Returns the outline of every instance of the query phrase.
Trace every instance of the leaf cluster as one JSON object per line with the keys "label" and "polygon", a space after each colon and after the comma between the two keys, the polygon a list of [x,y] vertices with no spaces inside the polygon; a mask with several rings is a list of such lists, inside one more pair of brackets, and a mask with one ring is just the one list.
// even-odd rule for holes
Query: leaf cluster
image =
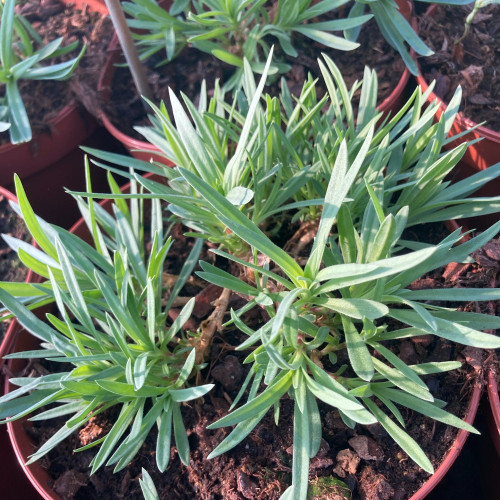
{"label": "leaf cluster", "polygon": [[[459,91],[437,124],[433,122],[434,106],[423,109],[427,96],[417,89],[397,115],[383,119],[376,108],[376,75],[367,69],[364,81],[348,89],[334,63],[327,57],[320,67],[329,93],[318,99],[314,79],[306,80],[301,95],[294,99],[285,90],[278,99],[261,94],[273,59],[270,53],[260,83],[256,84],[250,64],[245,62],[243,88],[228,105],[217,90],[210,100],[203,89],[199,106],[171,94],[173,119],[163,106],[155,109],[154,128],[142,131],[177,165],[173,169],[95,150],[98,164],[117,172],[109,163],[163,175],[169,183],[154,182],[131,171],[132,191],[123,195],[111,180],[112,195],[88,193],[75,193],[90,231],[93,246],[36,218],[18,181],[17,185],[22,215],[42,251],[8,238],[25,264],[47,279],[42,285],[0,283],[0,299],[26,328],[42,339],[44,350],[16,356],[42,357],[74,363],[74,370],[34,380],[16,379],[20,389],[0,399],[2,415],[20,417],[51,401],[61,401],[63,409],[50,410],[48,416],[61,411],[74,414],[56,439],[111,404],[121,404],[119,421],[102,441],[93,468],[105,462],[124,466],[155,423],[158,427],[157,465],[165,470],[172,426],[182,460],[188,461],[179,403],[204,394],[211,386],[187,387],[197,351],[180,328],[191,312],[192,302],[185,306],[179,320],[167,325],[168,311],[181,284],[169,293],[164,306],[161,268],[171,242],[164,231],[159,199],[168,202],[170,209],[199,239],[178,280],[182,283],[193,270],[203,240],[211,240],[212,251],[243,271],[232,274],[208,262],[200,262],[199,277],[248,299],[244,307],[231,311],[226,327],[233,324],[248,336],[237,348],[246,352],[250,370],[230,413],[210,427],[236,426],[209,457],[214,457],[238,445],[272,409],[278,422],[282,398],[292,398],[294,406],[293,482],[282,498],[307,498],[309,461],[319,450],[323,428],[317,400],[336,408],[347,426],[380,424],[412,460],[431,473],[432,465],[416,441],[405,430],[404,407],[455,427],[476,432],[472,427],[443,409],[446,404],[432,396],[424,376],[459,368],[459,362],[405,364],[391,348],[393,341],[427,334],[465,345],[487,348],[500,348],[500,338],[482,331],[500,327],[498,317],[458,311],[442,303],[500,299],[500,289],[410,289],[408,285],[426,273],[454,261],[461,262],[500,231],[500,222],[462,245],[459,229],[435,245],[404,240],[404,230],[416,224],[500,211],[500,198],[469,198],[480,187],[500,174],[500,164],[465,181],[451,184],[445,178],[463,154],[467,145],[441,152],[459,105]],[[294,214],[295,220],[312,219],[318,226],[305,258],[298,260],[275,243],[273,229],[281,224],[284,214]],[[37,319],[27,309],[55,300],[62,318],[48,317],[50,326]],[[144,204],[151,203],[152,248],[144,253]],[[265,309],[267,319],[256,327],[245,324],[244,313],[255,307]],[[111,215],[92,200],[101,196],[116,199]],[[157,495],[147,473],[141,485],[149,499]],[[357,115],[352,105],[356,91],[361,90]]]}
{"label": "leaf cluster", "polygon": [[0,121],[0,131],[9,130],[11,143],[15,144],[30,141],[32,136],[29,120],[18,86],[18,81],[23,79],[34,80],[64,80],[70,77],[77,66],[87,47],[83,46],[78,56],[73,59],[60,63],[44,66],[40,65],[60,55],[69,53],[77,47],[78,41],[62,48],[63,38],[58,38],[44,46],[39,36],[25,18],[15,12],[16,0],[6,0],[0,3],[0,83],[5,86],[5,94],[0,99],[0,120],[5,120],[4,124]]}
{"label": "leaf cluster", "polygon": [[[172,60],[187,46],[209,54],[236,68],[234,74],[223,88],[230,90],[240,87],[243,73],[243,62],[245,58],[250,62],[253,71],[261,73],[273,44],[279,45],[281,54],[291,57],[297,57],[296,39],[298,35],[331,49],[349,51],[359,48],[357,40],[364,24],[373,17],[382,35],[390,46],[399,52],[405,64],[412,74],[417,75],[419,71],[416,61],[410,54],[410,49],[422,56],[432,55],[433,51],[423,42],[403,14],[395,0],[324,0],[316,3],[311,0],[278,0],[271,8],[266,0],[174,0],[167,11],[154,0],[134,0],[123,3],[123,9],[130,17],[127,24],[135,30],[134,35],[143,60],[162,51],[166,55],[159,64],[164,64]],[[290,65],[275,56],[269,74],[284,73],[290,70]],[[469,0],[439,0],[433,3],[453,5],[469,4]],[[334,19],[317,21],[318,16],[335,14]],[[478,9],[486,2],[476,2]]]}
{"label": "leaf cluster", "polygon": [[[25,264],[46,279],[40,284],[7,284],[0,292],[0,299],[24,327],[41,341],[41,349],[11,355],[7,358],[44,359],[61,364],[61,370],[47,375],[11,378],[11,382],[20,387],[0,398],[0,417],[11,421],[45,408],[31,420],[41,420],[64,416],[67,422],[31,456],[30,463],[38,459],[72,433],[106,410],[116,407],[117,417],[108,433],[75,451],[99,448],[92,462],[92,473],[105,464],[113,464],[117,471],[128,465],[154,427],[157,426],[156,464],[162,472],[169,464],[172,432],[181,461],[189,464],[189,446],[180,408],[182,403],[202,396],[212,388],[212,384],[191,386],[188,380],[197,369],[192,340],[181,328],[190,316],[194,306],[194,297],[187,302],[175,320],[170,319],[169,312],[174,301],[194,268],[201,249],[201,240],[193,247],[172,289],[166,288],[162,271],[173,239],[166,234],[159,200],[150,201],[150,251],[145,251],[145,202],[134,200],[129,204],[122,201],[113,204],[110,212],[90,201],[79,200],[81,211],[88,225],[90,244],[63,229],[52,227],[34,215],[20,183],[16,177],[20,213],[41,248],[36,248],[10,237],[6,238]],[[23,298],[45,303],[55,302],[59,314],[48,313],[44,321],[31,312],[23,302]],[[111,188],[118,189],[110,177]],[[138,190],[134,183],[131,191]]]}
{"label": "leaf cluster", "polygon": [[[445,404],[432,396],[422,376],[457,368],[461,363],[434,363],[408,366],[385,343],[389,341],[429,334],[461,344],[485,348],[500,348],[500,339],[479,330],[500,327],[499,318],[473,313],[461,313],[437,304],[442,301],[496,300],[500,298],[500,289],[452,289],[411,291],[405,287],[419,277],[450,262],[461,261],[500,231],[500,222],[463,245],[453,246],[462,238],[458,230],[436,245],[400,254],[398,243],[408,219],[408,208],[404,207],[394,216],[385,212],[382,196],[367,196],[360,231],[353,226],[345,199],[357,174],[370,141],[369,135],[353,162],[348,161],[346,142],[342,142],[324,199],[323,210],[314,242],[305,265],[301,266],[265,236],[250,220],[246,219],[219,194],[190,172],[179,167],[180,173],[194,188],[203,193],[216,216],[253,248],[255,259],[251,264],[219,250],[213,252],[250,268],[255,274],[255,283],[251,284],[202,261],[199,276],[210,282],[248,296],[249,305],[240,311],[231,311],[232,322],[249,336],[237,349],[254,348],[245,360],[251,364],[250,372],[235,402],[239,401],[249,386],[247,402],[209,427],[237,426],[209,457],[214,457],[240,443],[272,407],[278,421],[280,400],[287,394],[294,400],[294,438],[292,486],[284,493],[284,498],[307,498],[309,460],[319,451],[322,426],[316,399],[337,408],[346,426],[367,425],[378,422],[404,451],[427,472],[434,472],[431,463],[415,440],[404,429],[404,418],[398,406],[406,407],[449,425],[475,432],[469,425],[442,409]],[[250,329],[241,319],[241,314],[251,306],[264,308],[271,319],[255,330]],[[257,255],[264,255],[276,268],[257,266]],[[339,351],[347,351],[348,365],[338,365]],[[400,329],[388,329],[388,319],[401,323]],[[341,375],[349,367],[353,375]],[[259,393],[262,381],[266,388]],[[335,224],[335,235],[329,236]]]}
{"label": "leaf cluster", "polygon": [[[249,64],[245,65],[243,87],[230,103],[225,102],[224,95],[217,86],[214,96],[209,99],[203,84],[197,107],[184,94],[181,101],[171,92],[172,118],[163,104],[158,108],[154,106],[153,128],[138,128],[172,163],[189,171],[222,196],[271,237],[281,228],[285,214],[291,214],[293,220],[319,220],[326,191],[341,144],[345,143],[349,162],[357,157],[360,164],[346,198],[352,223],[359,228],[368,197],[380,197],[386,212],[394,216],[404,209],[408,211],[406,226],[493,213],[500,209],[500,197],[481,198],[470,196],[500,174],[499,164],[480,172],[465,180],[452,184],[447,178],[466,151],[466,142],[444,153],[442,147],[461,136],[447,138],[460,105],[461,93],[459,89],[438,121],[433,120],[439,103],[425,104],[433,86],[424,94],[418,87],[395,115],[383,118],[377,107],[377,75],[366,67],[363,81],[348,88],[338,68],[327,55],[319,64],[328,94],[318,99],[317,81],[309,77],[298,97],[290,96],[284,81],[279,98],[263,94],[266,71],[257,85]],[[95,161],[99,165],[120,174],[112,164],[158,174],[168,179],[168,186],[137,176],[137,181],[157,196],[169,201],[169,210],[197,235],[227,249],[233,254],[243,256],[249,252],[248,244],[216,217],[207,199],[207,194],[186,181],[179,171],[113,154],[86,148],[87,152],[106,162]],[[358,93],[359,97],[357,113],[353,104]],[[366,153],[361,156],[357,155],[365,143]]]}
{"label": "leaf cluster", "polygon": [[[340,50],[353,50],[360,44],[332,33],[358,28],[372,17],[372,15],[352,15],[347,18],[316,22],[317,17],[335,11],[350,0],[324,0],[316,3],[311,0],[278,0],[271,9],[265,0],[174,0],[168,11],[159,6],[155,0],[135,0],[123,4],[124,11],[132,17],[128,20],[129,27],[138,30],[134,35],[143,60],[161,51],[165,53],[165,58],[160,65],[169,62],[188,46],[209,54],[236,68],[234,73],[224,87],[227,91],[241,86],[245,57],[249,62],[254,72],[262,73],[273,44],[279,45],[282,54],[292,57],[298,56],[293,39],[298,34],[325,47]],[[290,66],[275,56],[268,74],[285,73],[290,70]]]}

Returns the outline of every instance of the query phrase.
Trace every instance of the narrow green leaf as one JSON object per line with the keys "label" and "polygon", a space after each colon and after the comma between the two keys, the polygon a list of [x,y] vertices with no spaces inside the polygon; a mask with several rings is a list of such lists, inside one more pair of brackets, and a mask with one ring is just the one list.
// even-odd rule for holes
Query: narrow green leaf
{"label": "narrow green leaf", "polygon": [[227,426],[234,425],[247,419],[252,418],[266,410],[266,411],[286,393],[292,384],[293,371],[288,372],[281,372],[265,390],[258,396],[241,407],[216,422],[210,424],[207,428],[212,429]]}
{"label": "narrow green leaf", "polygon": [[409,436],[406,432],[399,427],[369,399],[365,399],[365,403],[388,433],[394,440],[409,456],[413,460],[428,473],[432,474],[434,469],[430,461],[415,440]]}

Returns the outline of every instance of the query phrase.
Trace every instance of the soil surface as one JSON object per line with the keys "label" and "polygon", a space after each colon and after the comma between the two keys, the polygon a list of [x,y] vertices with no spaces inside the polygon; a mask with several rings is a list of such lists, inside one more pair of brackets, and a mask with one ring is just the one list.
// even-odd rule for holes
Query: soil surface
{"label": "soil surface", "polygon": [[[6,243],[0,236],[0,281],[4,281],[15,282],[24,281],[28,273],[27,269],[20,261],[17,255]],[[0,235],[5,234],[28,242],[31,240],[29,232],[21,218],[16,215],[12,210],[8,201],[4,196],[0,195]],[[0,343],[8,327],[9,322],[0,322]]]}
{"label": "soil surface", "polygon": [[[24,0],[16,8],[31,24],[41,37],[45,44],[59,37],[64,37],[63,47],[75,41],[79,42],[78,48],[66,55],[51,59],[42,64],[53,64],[76,57],[84,44],[88,44],[86,52],[80,61],[79,66],[69,81],[43,81],[21,80],[19,86],[34,135],[38,133],[50,133],[50,120],[56,117],[61,110],[76,98],[81,103],[91,108],[95,108],[95,99],[91,96],[96,92],[98,77],[105,58],[105,49],[108,45],[112,35],[111,21],[103,14],[78,10],[57,0]],[[9,143],[8,131],[0,134],[0,144]],[[4,95],[4,89],[0,84],[0,95]]]}
{"label": "soil surface", "polygon": [[[295,95],[299,94],[309,73],[320,80],[316,86],[319,99],[327,92],[316,60],[325,52],[339,67],[349,89],[357,81],[362,80],[365,65],[375,69],[379,79],[378,100],[379,104],[389,95],[398,83],[404,70],[404,64],[399,55],[387,43],[381,35],[376,24],[373,20],[363,25],[358,41],[362,46],[355,51],[347,52],[329,49],[300,35],[295,36],[294,45],[299,53],[297,58],[281,55],[279,47],[275,47],[278,58],[291,65],[291,70],[285,75],[290,92]],[[232,67],[205,53],[186,48],[175,60],[168,64],[155,69],[158,60],[147,61],[148,80],[155,95],[155,102],[166,101],[168,110],[168,86],[179,96],[182,90],[195,104],[199,99],[199,92],[202,80],[206,79],[209,96],[217,77],[223,83],[232,73]],[[101,101],[101,105],[115,126],[120,130],[137,139],[144,139],[132,127],[139,125],[150,126],[142,100],[135,92],[133,81],[127,68],[118,68],[113,79],[111,100]],[[279,95],[281,84],[277,81],[263,90],[272,95]]]}
{"label": "soil surface", "polygon": [[480,10],[477,14],[468,35],[458,46],[454,43],[463,35],[465,19],[472,8],[472,4],[464,6],[440,6],[435,9],[435,15],[420,17],[419,22],[420,37],[436,52],[432,56],[419,58],[423,76],[428,83],[435,79],[437,83],[433,92],[446,102],[450,100],[457,86],[461,84],[463,91],[462,110],[466,116],[471,118],[477,123],[487,121],[486,126],[494,130],[500,130],[500,52],[500,5],[490,5]]}
{"label": "soil surface", "polygon": [[[210,354],[210,362],[203,372],[203,383],[214,383],[216,387],[205,397],[184,406],[182,410],[191,448],[191,462],[189,468],[182,465],[173,446],[169,466],[165,474],[156,471],[155,456],[156,434],[152,432],[138,454],[125,471],[113,475],[111,468],[102,469],[89,477],[87,468],[96,451],[73,453],[74,449],[103,436],[117,416],[116,410],[98,416],[60,445],[40,461],[54,479],[54,489],[65,499],[142,498],[138,480],[141,476],[141,467],[146,467],[152,476],[161,498],[213,500],[218,499],[278,499],[291,481],[293,422],[293,403],[287,398],[282,399],[278,427],[270,412],[249,436],[237,447],[221,456],[209,461],[205,458],[231,429],[206,430],[207,425],[226,414],[249,368],[241,362],[248,353],[233,350],[245,337],[239,332],[228,332],[224,337],[216,336]],[[352,492],[352,498],[364,500],[407,499],[430,476],[413,463],[378,425],[350,429],[345,426],[336,411],[327,405],[320,404],[323,426],[323,441],[318,454],[310,463],[311,498],[343,500]],[[429,376],[424,379],[434,396],[448,402],[447,410],[463,418],[472,387],[476,380],[483,383],[480,366],[492,357],[488,352],[461,346],[428,335],[386,344],[406,363],[460,359],[464,364],[460,370],[446,374]],[[494,240],[474,254],[475,264],[452,264],[413,283],[412,288],[500,286],[500,240]],[[457,430],[426,418],[406,409],[403,413],[409,434],[421,445],[436,468],[456,436]],[[39,447],[64,421],[38,422],[26,425]],[[472,303],[464,305],[463,310],[500,314],[500,303]],[[192,328],[212,311],[208,306],[203,315],[200,310]],[[240,307],[242,298],[232,296],[230,307]],[[254,313],[247,321],[259,322],[263,319]],[[175,265],[167,270],[173,272]]]}

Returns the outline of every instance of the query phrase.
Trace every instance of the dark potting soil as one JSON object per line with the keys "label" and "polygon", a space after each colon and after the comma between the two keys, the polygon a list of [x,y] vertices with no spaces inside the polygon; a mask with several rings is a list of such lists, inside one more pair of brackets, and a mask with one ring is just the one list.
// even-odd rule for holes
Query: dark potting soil
{"label": "dark potting soil", "polygon": [[449,101],[458,85],[462,86],[463,96],[461,109],[466,116],[471,118],[477,123],[487,121],[486,126],[494,130],[500,130],[500,5],[487,6],[479,11],[467,37],[462,41],[461,48],[455,47],[455,40],[459,39],[463,32],[465,19],[472,8],[471,4],[464,6],[440,6],[435,9],[435,15],[420,17],[419,22],[420,37],[436,52],[432,56],[419,58],[422,73],[428,83],[436,79],[434,91],[445,103]]}
{"label": "dark potting soil", "polygon": [[[362,45],[353,52],[334,51],[299,35],[294,38],[294,44],[299,53],[298,58],[284,57],[286,63],[291,64],[291,70],[285,75],[290,92],[295,95],[299,94],[309,73],[318,78],[317,93],[320,99],[326,91],[317,61],[324,52],[338,65],[349,88],[357,81],[362,80],[365,65],[375,69],[379,79],[378,100],[379,104],[389,95],[398,83],[404,70],[404,64],[399,55],[385,41],[373,20],[363,26],[358,42]],[[206,79],[209,96],[217,77],[222,83],[232,75],[233,68],[210,55],[187,48],[172,63],[153,69],[157,61],[148,62],[147,67],[148,80],[155,96],[156,105],[163,99],[169,108],[168,86],[170,86],[178,97],[183,91],[193,102],[197,103],[202,80]],[[113,78],[111,99],[100,103],[114,125],[129,136],[139,139],[145,139],[132,128],[137,125],[150,126],[141,97],[137,94],[128,68],[118,68]],[[264,88],[264,92],[277,96],[280,91],[279,79],[274,83]],[[278,57],[280,53],[279,47],[275,47]]]}
{"label": "dark potting soil", "polygon": [[[225,437],[230,429],[207,430],[206,426],[226,414],[248,370],[242,362],[246,354],[233,350],[245,337],[238,332],[230,332],[223,337],[217,335],[212,346],[210,362],[202,373],[205,382],[215,383],[216,387],[204,398],[185,405],[182,409],[191,449],[191,462],[188,468],[182,465],[173,446],[168,470],[162,474],[156,470],[155,459],[156,435],[152,432],[136,457],[124,471],[113,475],[111,466],[88,476],[89,464],[95,454],[93,450],[77,453],[72,450],[103,436],[116,418],[116,409],[98,416],[41,460],[42,465],[54,479],[54,489],[65,499],[122,498],[142,498],[138,481],[143,466],[151,474],[161,498],[186,500],[193,498],[203,500],[228,499],[278,499],[291,481],[293,422],[293,403],[285,397],[282,401],[278,427],[270,412],[249,436],[234,449],[210,461],[205,458]],[[311,462],[310,477],[315,499],[346,498],[346,488],[352,490],[352,499],[407,499],[430,476],[420,470],[378,425],[349,429],[342,422],[337,411],[326,405],[320,404],[323,420],[323,440],[319,453]],[[434,396],[448,402],[447,410],[463,418],[473,383],[484,381],[473,372],[488,356],[488,352],[456,345],[445,340],[423,336],[391,343],[389,347],[407,363],[460,359],[465,363],[460,370],[441,375],[427,376],[426,382]],[[477,264],[450,265],[444,270],[438,270],[412,284],[413,288],[464,286],[484,287],[500,285],[500,240],[495,240],[476,253]],[[405,409],[406,430],[422,447],[436,468],[454,440],[458,431]],[[65,421],[26,423],[38,447]],[[466,304],[465,310],[500,313],[498,300],[496,304]]]}
{"label": "dark potting soil", "polygon": [[[63,108],[76,99],[97,114],[95,107],[96,98],[91,96],[96,93],[98,77],[106,56],[105,49],[108,45],[113,32],[110,20],[102,14],[85,10],[78,10],[57,0],[27,0],[19,2],[17,9],[31,24],[41,37],[45,44],[62,36],[64,40],[62,47],[76,41],[80,42],[77,48],[69,54],[49,60],[51,65],[76,57],[85,42],[87,49],[76,70],[68,82],[23,80],[19,82],[19,87],[29,118],[33,134],[51,132],[49,123]],[[8,131],[0,134],[0,144],[9,143]],[[4,95],[4,89],[0,84],[0,95]]]}
{"label": "dark potting soil", "polygon": [[[28,273],[27,269],[20,261],[17,255],[0,236],[0,281],[16,282],[20,282],[24,281]],[[5,234],[22,240],[28,242],[31,240],[29,232],[21,218],[16,215],[11,208],[8,200],[0,194],[0,234]],[[0,343],[9,325],[9,321],[4,321],[0,323]]]}

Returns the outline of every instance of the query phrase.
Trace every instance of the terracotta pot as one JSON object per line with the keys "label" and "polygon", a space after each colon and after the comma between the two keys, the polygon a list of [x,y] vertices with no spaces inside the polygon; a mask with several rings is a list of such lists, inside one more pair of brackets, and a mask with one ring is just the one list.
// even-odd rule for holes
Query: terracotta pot
{"label": "terracotta pot", "polygon": [[[130,154],[135,158],[148,162],[151,160],[157,161],[168,166],[173,166],[173,163],[169,161],[162,155],[157,147],[147,142],[136,139],[119,130],[113,123],[102,107],[99,111],[99,118],[108,132],[125,147]],[[117,39],[114,38],[109,48],[109,55],[104,66],[99,78],[98,87],[98,92],[102,102],[109,102],[111,95],[113,77],[115,73],[115,65],[121,61],[121,50]]]}
{"label": "terracotta pot", "polygon": [[7,199],[8,201],[17,202],[17,198],[16,197],[12,192],[5,188],[0,185],[0,196],[1,196]]}
{"label": "terracotta pot", "polygon": [[86,113],[82,114],[75,102],[69,104],[53,119],[49,121],[50,134],[35,135],[30,142],[15,145],[10,143],[0,146],[0,185],[7,186],[13,182],[13,176],[15,172],[23,179],[27,178],[49,168],[53,164],[71,152],[95,130],[97,123]]}
{"label": "terracotta pot", "polygon": [[[110,117],[106,113],[102,107],[99,113],[99,118],[110,134],[120,141],[133,157],[139,159],[146,161],[153,160],[168,166],[173,166],[173,163],[169,161],[161,154],[159,149],[148,142],[136,139],[119,130],[111,121]],[[116,36],[109,46],[110,55],[104,66],[99,79],[98,90],[103,103],[110,101],[113,77],[115,72],[115,65],[121,61],[121,49]],[[396,86],[391,93],[377,108],[384,113],[384,117],[388,115],[394,115],[402,106],[406,99],[406,91],[411,73],[405,68]],[[403,14],[408,21],[411,17],[413,5],[409,0],[395,0]],[[165,8],[169,8],[171,0],[164,0],[159,3]]]}
{"label": "terracotta pot", "polygon": [[[44,469],[36,462],[28,466],[24,465],[27,458],[35,449],[31,439],[26,432],[26,427],[30,425],[29,421],[23,420],[7,424],[9,436],[17,458],[29,480],[40,495],[47,500],[60,500],[60,496],[52,488],[53,481]],[[455,440],[441,464],[434,473],[409,500],[420,500],[426,497],[439,483],[456,460],[467,439],[469,432],[460,429]],[[38,340],[22,329],[15,320],[12,325],[14,337],[12,345],[14,351],[33,349],[38,345]],[[467,423],[473,424],[481,397],[481,384],[476,382],[465,419]],[[24,360],[11,360],[8,365],[10,370],[15,373],[23,368]],[[14,389],[6,379],[5,384],[5,392]]]}
{"label": "terracotta pot", "polygon": [[[382,101],[382,103],[378,106],[378,110],[383,113],[383,118],[389,115],[393,115],[398,111],[399,111],[406,101],[408,96],[406,92],[410,78],[410,72],[406,66],[396,86],[388,97]],[[396,2],[402,15],[409,21],[412,19],[413,9],[413,3],[409,0],[396,0]],[[411,20],[412,26],[415,21]]]}
{"label": "terracotta pot", "polygon": [[[44,469],[36,462],[28,466],[24,465],[28,456],[33,453],[35,449],[31,439],[25,429],[32,424],[24,419],[8,423],[7,426],[10,439],[17,458],[29,480],[38,493],[46,500],[60,500],[60,496],[53,490],[53,481]],[[409,500],[420,500],[426,497],[440,482],[457,458],[469,434],[466,430],[459,430],[456,438],[445,458],[436,471]],[[39,341],[25,330],[14,320],[0,349],[2,356],[9,352],[15,352],[37,348]],[[465,419],[469,424],[473,424],[480,400],[482,385],[476,380]],[[72,232],[86,241],[91,242],[90,233],[84,221],[80,219],[71,229]],[[18,359],[9,360],[8,367],[10,372],[15,373],[21,371],[26,364],[26,360]],[[14,389],[6,378],[4,387],[5,393]],[[110,210],[111,204],[110,200],[101,201],[103,207]],[[152,179],[165,182],[164,178],[148,174]],[[37,310],[36,314],[40,317],[46,313],[42,310]],[[37,279],[31,272],[27,279]],[[125,193],[129,188],[128,184],[122,189]],[[206,302],[206,298],[202,297],[200,302]],[[29,500],[33,497],[28,496],[23,498]],[[0,369],[2,361],[0,359]]]}
{"label": "terracotta pot", "polygon": [[[2,498],[16,498],[22,500],[39,500],[39,496],[31,480],[27,477],[23,466],[15,453],[10,440],[7,427],[0,424],[0,465],[2,472],[2,477],[9,480],[4,480],[2,486]],[[3,341],[0,346],[0,383],[3,387],[5,383],[2,367],[4,363],[3,356],[12,350],[12,346],[16,337],[18,332],[21,328],[17,321],[13,321],[10,326]]]}
{"label": "terracotta pot", "polygon": [[72,5],[77,8],[82,10],[86,7],[95,12],[108,15],[109,13],[108,9],[104,0],[60,0],[67,4]]}
{"label": "terracotta pot", "polygon": [[[2,197],[9,201],[17,203],[17,197],[10,191],[1,186],[0,187],[0,197]],[[10,350],[9,346],[5,345],[4,346],[3,338],[0,344],[0,375],[3,362],[2,360],[3,356],[7,354]],[[5,337],[7,337],[7,335],[8,331],[7,330]],[[6,279],[3,276],[2,279]]]}
{"label": "terracotta pot", "polygon": [[[447,147],[453,147],[461,143],[466,140],[472,140],[482,138],[482,140],[469,147],[462,161],[470,167],[472,172],[476,172],[484,169],[500,161],[500,131],[493,130],[484,126],[480,126],[474,131],[463,137],[458,141],[452,143]],[[468,130],[477,125],[474,121],[470,119],[461,113],[458,113],[453,126],[450,132],[451,136]],[[440,107],[437,112],[438,119],[446,109],[446,104],[437,96],[432,92],[429,97],[429,102],[436,100],[440,103]],[[428,84],[421,74],[417,77],[417,81],[424,91],[428,90]],[[433,5],[426,11],[425,16],[431,16],[435,15],[438,5]],[[496,185],[496,194],[500,193],[500,179]]]}
{"label": "terracotta pot", "polygon": [[[83,164],[84,154],[78,147],[82,144],[106,146],[101,139],[107,135],[97,130],[97,122],[91,115],[80,108],[75,101],[65,107],[57,116],[48,123],[50,133],[35,135],[30,142],[16,145],[8,144],[0,146],[0,185],[14,191],[13,179],[16,172],[21,179],[36,213],[50,222],[67,227],[78,217],[78,210],[71,196],[65,193],[64,188],[79,190],[85,189]],[[76,4],[82,8],[86,6],[101,13],[108,13],[103,0],[62,0],[69,4]],[[104,188],[105,173],[96,168],[94,178],[97,189]]]}

